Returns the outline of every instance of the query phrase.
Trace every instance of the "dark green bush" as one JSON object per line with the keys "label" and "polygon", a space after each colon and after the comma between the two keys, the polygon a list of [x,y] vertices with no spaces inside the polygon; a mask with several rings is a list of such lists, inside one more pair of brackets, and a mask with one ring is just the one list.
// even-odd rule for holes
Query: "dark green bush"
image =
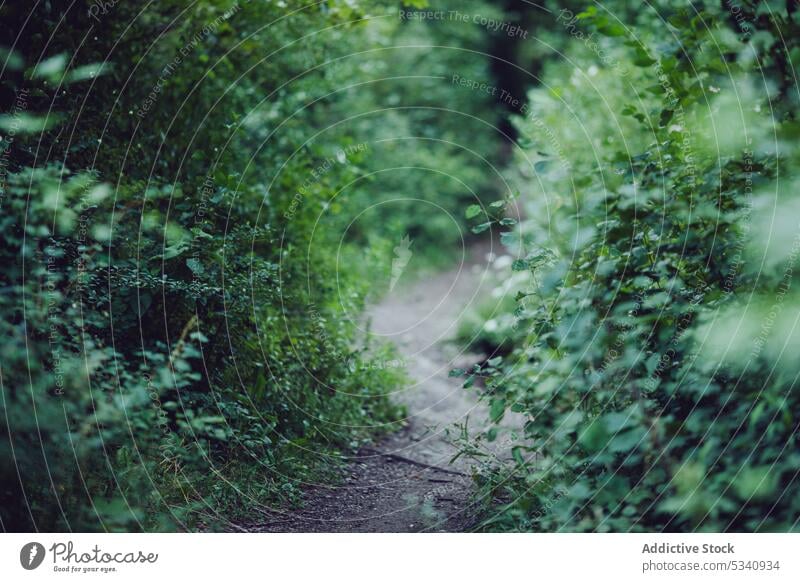
{"label": "dark green bush", "polygon": [[[428,136],[463,142],[461,122],[429,110],[396,110],[379,119],[372,108],[431,106],[441,97],[427,94],[437,83],[419,86],[380,77],[411,77],[426,54],[383,49],[406,38],[408,25],[397,18],[397,6],[336,0],[308,6],[301,2],[184,1],[99,3],[79,2],[6,3],[0,8],[2,39],[21,39],[1,55],[6,63],[0,90],[8,106],[0,119],[4,131],[1,258],[2,406],[0,413],[0,519],[5,530],[157,530],[223,526],[256,503],[298,502],[302,484],[326,477],[341,455],[392,427],[399,413],[385,395],[404,379],[394,370],[367,364],[393,357],[389,348],[370,343],[356,325],[367,294],[391,262],[391,249],[404,233],[435,242],[441,225],[412,203],[400,203],[390,223],[372,216],[345,237],[345,226],[368,204],[405,194],[405,176],[369,177],[392,155],[396,165],[425,164],[428,172],[463,166],[468,155],[452,144],[377,146],[378,141],[405,123],[412,137],[424,126]],[[415,196],[454,211],[472,195],[451,180],[419,175]],[[476,170],[468,178],[487,188],[483,172]],[[384,25],[372,24],[369,9],[383,16]],[[476,105],[490,118],[488,101]],[[334,196],[348,182],[358,185]]]}

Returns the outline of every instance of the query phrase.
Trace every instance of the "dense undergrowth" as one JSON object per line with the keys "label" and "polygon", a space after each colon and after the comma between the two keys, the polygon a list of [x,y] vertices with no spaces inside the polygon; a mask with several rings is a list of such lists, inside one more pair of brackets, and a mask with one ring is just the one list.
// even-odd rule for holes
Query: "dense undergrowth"
{"label": "dense undergrowth", "polygon": [[[798,424],[798,226],[796,217],[798,12],[792,2],[600,2],[426,2],[169,0],[154,3],[81,1],[2,4],[0,151],[0,314],[0,526],[6,530],[163,530],[225,527],[261,504],[276,507],[301,502],[303,484],[334,478],[340,457],[401,423],[402,413],[385,396],[404,381],[389,347],[371,341],[361,327],[363,306],[393,286],[398,249],[409,272],[435,266],[460,252],[466,229],[483,236],[499,231],[513,258],[495,263],[498,292],[460,325],[460,341],[493,356],[466,373],[488,401],[493,421],[522,414],[525,429],[508,432],[499,425],[464,443],[465,452],[486,460],[485,440],[497,441],[514,463],[486,462],[478,475],[480,499],[489,499],[484,529],[506,531],[795,530],[800,516]],[[417,9],[435,9],[451,16],[422,18]]]}
{"label": "dense undergrowth", "polygon": [[[406,235],[414,241],[417,263],[434,261],[446,244],[459,242],[465,205],[493,193],[498,135],[477,130],[500,119],[490,99],[455,93],[444,77],[455,69],[486,77],[486,56],[459,47],[481,48],[482,34],[457,26],[434,29],[398,17],[398,4],[338,0],[317,3],[242,1],[79,2],[4,3],[2,9],[3,174],[0,317],[2,398],[0,416],[0,524],[4,530],[164,530],[224,526],[260,503],[277,506],[298,501],[303,484],[330,478],[340,456],[397,425],[400,411],[384,395],[403,381],[402,373],[382,364],[393,358],[390,348],[370,343],[357,324],[366,298],[388,289],[393,249]],[[430,45],[451,45],[452,50],[431,52]]]}
{"label": "dense undergrowth", "polygon": [[[516,322],[494,344],[511,342],[515,349],[500,362],[467,372],[483,378],[495,421],[512,412],[524,415],[524,430],[511,434],[493,427],[481,439],[503,439],[502,445],[517,461],[511,465],[489,465],[482,474],[483,493],[501,503],[491,507],[483,527],[490,530],[579,531],[797,531],[800,514],[800,469],[798,359],[800,308],[797,267],[800,232],[797,219],[798,109],[798,13],[793,2],[658,2],[640,6],[612,0],[597,5],[548,2],[537,32],[541,71],[515,121],[521,135],[513,177],[528,219],[503,237],[511,249],[526,249],[512,267],[527,280],[517,288]],[[476,455],[483,449],[480,441],[468,445]]]}

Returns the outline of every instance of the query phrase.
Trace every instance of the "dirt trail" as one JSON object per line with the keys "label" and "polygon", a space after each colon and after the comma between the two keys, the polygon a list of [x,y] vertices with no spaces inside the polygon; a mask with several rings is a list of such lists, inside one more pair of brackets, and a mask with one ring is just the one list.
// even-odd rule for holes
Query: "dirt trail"
{"label": "dirt trail", "polygon": [[316,486],[306,490],[306,502],[301,510],[281,515],[257,526],[256,531],[367,532],[467,531],[476,519],[469,505],[472,480],[470,460],[462,457],[449,464],[457,449],[450,442],[459,431],[453,427],[469,418],[470,432],[481,428],[488,414],[474,390],[463,390],[460,379],[448,377],[449,370],[478,361],[481,356],[466,354],[450,341],[465,313],[490,292],[491,288],[486,282],[493,258],[491,245],[483,244],[469,248],[463,261],[454,269],[424,278],[404,288],[397,288],[368,312],[372,333],[395,343],[406,365],[411,384],[392,398],[408,407],[407,427],[369,448],[363,449],[346,464],[343,482],[336,486]]}

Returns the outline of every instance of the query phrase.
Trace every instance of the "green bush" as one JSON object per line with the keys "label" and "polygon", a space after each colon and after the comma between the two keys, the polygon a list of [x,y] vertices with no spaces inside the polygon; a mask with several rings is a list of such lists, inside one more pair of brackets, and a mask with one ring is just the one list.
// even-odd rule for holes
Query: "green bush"
{"label": "green bush", "polygon": [[524,431],[506,436],[495,427],[480,438],[501,439],[516,461],[484,468],[482,487],[497,501],[484,525],[492,530],[577,531],[796,531],[800,517],[797,371],[797,252],[796,191],[798,99],[792,65],[797,65],[797,14],[773,3],[738,2],[736,15],[718,2],[701,6],[668,1],[632,13],[624,2],[612,1],[599,8],[554,10],[549,34],[564,57],[550,59],[517,122],[524,146],[518,153],[516,180],[529,218],[503,237],[512,250],[521,244],[525,253],[514,267],[530,274],[526,290],[518,295],[518,325],[527,331],[513,353],[495,366],[470,371],[484,377],[495,421],[510,411],[524,415]]}
{"label": "green bush", "polygon": [[[99,3],[81,2],[5,3],[1,9],[3,38],[25,40],[2,51],[6,66],[0,89],[11,105],[0,119],[4,131],[2,209],[2,395],[0,419],[0,517],[4,530],[160,530],[222,527],[258,503],[279,504],[301,501],[301,483],[330,478],[340,456],[394,426],[400,412],[385,396],[405,380],[397,370],[369,363],[394,358],[389,347],[372,344],[356,325],[373,281],[387,273],[392,248],[403,234],[435,242],[441,225],[416,203],[400,203],[391,224],[373,216],[348,234],[345,227],[366,205],[406,194],[407,173],[378,180],[371,175],[391,156],[395,165],[427,165],[427,172],[459,171],[467,155],[450,143],[375,145],[405,124],[413,137],[423,125],[430,136],[463,143],[466,127],[431,110],[396,110],[376,119],[373,107],[428,107],[442,97],[426,93],[439,85],[380,80],[382,76],[411,77],[423,58],[441,71],[451,66],[419,51],[407,54],[390,47],[416,31],[396,17],[397,6],[338,0],[307,6],[301,2],[184,1]],[[415,196],[454,211],[469,196],[459,183],[418,175]],[[367,10],[390,15],[382,29]],[[486,184],[481,171],[473,170],[466,180]],[[475,106],[491,117],[488,101]],[[358,185],[335,196],[349,182]]]}

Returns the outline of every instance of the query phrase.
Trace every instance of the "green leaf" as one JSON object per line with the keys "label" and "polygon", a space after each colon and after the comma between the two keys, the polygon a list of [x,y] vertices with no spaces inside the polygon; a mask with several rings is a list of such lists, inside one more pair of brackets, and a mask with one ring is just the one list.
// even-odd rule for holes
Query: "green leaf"
{"label": "green leaf", "polygon": [[504,415],[506,406],[505,405],[505,400],[500,398],[495,398],[491,400],[490,411],[490,418],[492,422],[497,423]]}
{"label": "green leaf", "polygon": [[466,219],[471,219],[477,216],[482,213],[482,208],[478,205],[475,204],[468,206],[465,212]]}
{"label": "green leaf", "polygon": [[67,75],[65,81],[67,83],[74,83],[97,78],[103,75],[107,74],[111,71],[111,67],[109,63],[92,63],[94,64],[85,65],[72,69]]}
{"label": "green leaf", "polygon": [[63,53],[48,58],[38,63],[34,68],[31,74],[31,78],[38,79],[47,79],[53,81],[59,79],[62,75],[67,63],[67,54]]}
{"label": "green leaf", "polygon": [[62,115],[57,113],[50,113],[46,115],[37,115],[24,112],[18,112],[12,115],[0,115],[0,130],[7,132],[11,132],[23,134],[40,133],[49,130],[62,121]]}
{"label": "green leaf", "polygon": [[22,70],[24,66],[24,61],[18,53],[12,49],[0,46],[0,63],[4,63],[7,70]]}
{"label": "green leaf", "polygon": [[646,50],[642,46],[637,44],[635,51],[636,51],[636,55],[633,61],[636,66],[641,67],[649,67],[657,62],[650,57]]}
{"label": "green leaf", "polygon": [[648,431],[642,427],[638,427],[617,433],[611,439],[608,445],[609,452],[616,453],[628,453],[642,443]]}
{"label": "green leaf", "polygon": [[598,27],[598,31],[602,34],[606,36],[613,37],[621,37],[626,35],[627,33],[626,29],[621,25],[617,23],[609,23],[602,26]]}
{"label": "green leaf", "polygon": [[630,412],[631,411],[624,411],[620,412],[616,412],[608,413],[601,417],[600,421],[603,422],[606,428],[609,433],[615,433],[629,427],[634,425],[636,421]]}
{"label": "green leaf", "polygon": [[604,423],[598,420],[595,420],[579,433],[580,435],[578,440],[579,444],[585,448],[588,452],[593,453],[599,452],[607,446],[609,435]]}
{"label": "green leaf", "polygon": [[770,499],[773,495],[777,487],[778,482],[776,472],[772,470],[768,465],[761,467],[747,467],[743,469],[735,482],[735,489],[740,498],[745,501]]}
{"label": "green leaf", "polygon": [[528,261],[524,259],[518,259],[513,261],[511,267],[513,271],[518,272],[527,270],[529,267]]}

